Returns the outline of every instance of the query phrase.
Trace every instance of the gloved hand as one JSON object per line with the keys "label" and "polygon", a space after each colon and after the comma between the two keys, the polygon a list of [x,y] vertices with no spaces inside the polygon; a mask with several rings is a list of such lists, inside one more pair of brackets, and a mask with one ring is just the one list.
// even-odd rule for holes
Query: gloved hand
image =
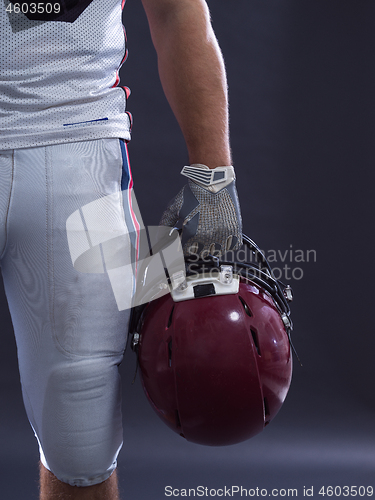
{"label": "gloved hand", "polygon": [[182,243],[184,255],[203,258],[209,254],[219,257],[227,251],[238,249],[242,243],[242,223],[238,197],[235,185],[235,174],[232,166],[220,167],[212,169],[200,164],[195,164],[182,169],[181,174],[189,178],[188,182],[170,203],[161,218],[160,225],[182,228]]}

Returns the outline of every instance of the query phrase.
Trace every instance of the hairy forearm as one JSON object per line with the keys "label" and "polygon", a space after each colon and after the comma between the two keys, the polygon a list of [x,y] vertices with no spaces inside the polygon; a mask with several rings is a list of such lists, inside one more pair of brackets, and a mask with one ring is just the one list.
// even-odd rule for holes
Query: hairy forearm
{"label": "hairy forearm", "polygon": [[231,165],[229,138],[227,84],[223,59],[210,23],[208,10],[204,0],[143,0],[150,26],[152,38],[157,52],[160,78],[167,98],[182,130],[187,145],[190,163],[203,163],[212,168],[222,165]]}

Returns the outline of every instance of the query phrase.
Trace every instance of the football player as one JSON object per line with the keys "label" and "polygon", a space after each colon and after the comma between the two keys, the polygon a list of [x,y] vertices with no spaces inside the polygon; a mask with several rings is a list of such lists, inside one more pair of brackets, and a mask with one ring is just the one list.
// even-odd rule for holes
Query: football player
{"label": "football player", "polygon": [[[134,252],[133,236],[139,226],[131,201],[132,181],[125,144],[130,140],[131,117],[126,110],[127,89],[119,87],[118,71],[126,57],[126,42],[122,24],[123,0],[81,0],[42,2],[8,0],[0,11],[1,40],[0,45],[0,250],[2,272],[16,337],[24,403],[40,449],[40,499],[118,500],[116,461],[122,442],[121,407],[118,368],[125,348],[129,309],[117,310],[107,273],[81,273],[74,268],[67,240],[66,220],[77,211],[88,226],[90,218],[101,219],[100,200],[111,199],[111,220],[128,235],[123,251],[130,263]],[[211,25],[209,11],[205,0],[142,0],[158,59],[160,78],[167,98],[182,130],[188,150],[190,164],[183,172],[189,182],[167,208],[162,218],[163,225],[182,224],[185,255],[210,253],[239,248],[241,241],[241,219],[234,181],[228,126],[227,85],[223,59]],[[86,227],[90,248],[100,236]],[[133,282],[129,274],[128,293],[130,302]],[[84,214],[84,207],[95,205],[96,209]]]}

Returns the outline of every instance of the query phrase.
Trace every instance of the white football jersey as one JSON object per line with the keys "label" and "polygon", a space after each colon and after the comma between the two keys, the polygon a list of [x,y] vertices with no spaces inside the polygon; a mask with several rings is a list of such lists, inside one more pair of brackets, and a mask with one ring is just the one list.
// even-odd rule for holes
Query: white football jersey
{"label": "white football jersey", "polygon": [[27,0],[14,1],[0,0],[0,124],[0,150],[12,149],[112,137],[130,139],[131,116],[125,111],[127,91],[119,86],[119,70],[126,57],[126,37],[122,22],[122,10],[125,0],[61,0],[42,2]]}

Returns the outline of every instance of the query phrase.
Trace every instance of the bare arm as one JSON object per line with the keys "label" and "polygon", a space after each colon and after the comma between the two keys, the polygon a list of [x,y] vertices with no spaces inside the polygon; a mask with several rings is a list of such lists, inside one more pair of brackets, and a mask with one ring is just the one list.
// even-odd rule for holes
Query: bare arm
{"label": "bare arm", "polygon": [[212,168],[232,164],[229,141],[227,84],[223,59],[215,36],[211,26],[208,8],[205,0],[142,0],[148,19],[154,45],[157,53],[160,78],[164,91],[183,133],[187,145],[190,163],[202,163]]}

